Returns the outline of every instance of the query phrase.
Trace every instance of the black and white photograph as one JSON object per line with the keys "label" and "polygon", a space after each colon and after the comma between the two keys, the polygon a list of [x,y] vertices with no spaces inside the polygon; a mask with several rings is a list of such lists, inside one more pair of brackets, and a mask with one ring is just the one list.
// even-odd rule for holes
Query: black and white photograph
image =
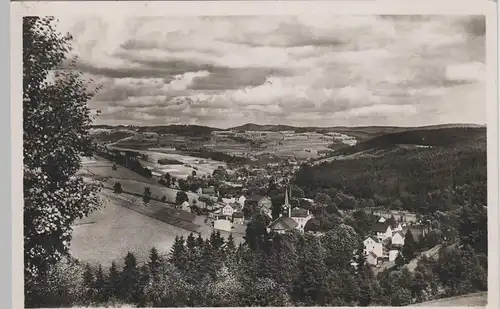
{"label": "black and white photograph", "polygon": [[381,14],[309,14],[306,8],[301,14],[167,14],[157,9],[149,15],[128,15],[96,9],[93,14],[25,14],[22,23],[22,103],[22,222],[24,306],[28,308],[87,307],[308,307],[490,306],[488,299],[488,197],[489,157],[491,119],[488,105],[487,18],[486,14]]}

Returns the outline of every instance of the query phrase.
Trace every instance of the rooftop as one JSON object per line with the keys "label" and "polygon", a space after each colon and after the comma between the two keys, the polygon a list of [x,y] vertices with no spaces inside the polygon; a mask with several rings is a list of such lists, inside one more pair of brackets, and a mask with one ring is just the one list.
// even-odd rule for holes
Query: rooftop
{"label": "rooftop", "polygon": [[282,230],[291,229],[295,228],[298,224],[296,221],[289,217],[281,216],[269,225],[268,228],[272,230]]}
{"label": "rooftop", "polygon": [[369,229],[373,232],[385,232],[387,230],[388,224],[378,223],[378,222],[369,226]]}

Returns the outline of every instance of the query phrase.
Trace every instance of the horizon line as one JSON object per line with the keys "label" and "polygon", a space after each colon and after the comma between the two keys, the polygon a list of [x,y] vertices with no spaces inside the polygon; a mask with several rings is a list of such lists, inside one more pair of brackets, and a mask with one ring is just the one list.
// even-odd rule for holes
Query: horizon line
{"label": "horizon line", "polygon": [[475,123],[468,122],[460,123],[460,122],[428,124],[424,125],[412,126],[390,125],[367,125],[351,126],[347,125],[329,126],[302,126],[283,124],[268,124],[254,123],[250,122],[239,125],[225,128],[206,125],[199,124],[185,123],[153,124],[155,125],[143,124],[99,124],[92,124],[91,127],[107,126],[110,127],[157,127],[180,126],[194,126],[210,128],[222,130],[228,130],[249,125],[264,126],[283,126],[295,128],[315,128],[319,129],[338,128],[367,128],[371,127],[376,128],[382,128],[386,127],[395,128],[421,128],[437,126],[455,125],[456,126],[474,126],[487,127],[487,124]]}

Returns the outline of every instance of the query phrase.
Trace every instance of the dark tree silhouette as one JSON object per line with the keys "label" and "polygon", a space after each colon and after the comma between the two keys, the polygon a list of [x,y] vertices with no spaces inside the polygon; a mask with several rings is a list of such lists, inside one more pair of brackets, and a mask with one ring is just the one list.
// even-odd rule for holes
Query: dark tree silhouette
{"label": "dark tree silhouette", "polygon": [[[23,160],[24,180],[23,185],[24,207],[24,260],[26,280],[34,279],[68,252],[71,239],[72,230],[71,226],[75,219],[87,215],[99,207],[99,201],[96,194],[99,188],[96,184],[85,184],[81,176],[76,175],[81,163],[80,155],[92,156],[94,146],[89,131],[92,120],[90,110],[86,104],[94,95],[80,73],[72,70],[58,70],[67,60],[67,55],[70,50],[71,35],[62,35],[55,30],[54,17],[23,17]],[[67,64],[74,69],[74,61]],[[49,72],[56,70],[52,79]]]}

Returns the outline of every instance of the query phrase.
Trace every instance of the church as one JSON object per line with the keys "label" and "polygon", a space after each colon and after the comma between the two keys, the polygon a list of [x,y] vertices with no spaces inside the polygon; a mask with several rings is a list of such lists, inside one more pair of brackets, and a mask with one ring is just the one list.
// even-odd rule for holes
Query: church
{"label": "church", "polygon": [[269,232],[271,231],[279,233],[283,233],[289,230],[295,229],[301,231],[299,232],[304,232],[304,228],[307,222],[313,217],[311,213],[307,210],[297,207],[292,209],[289,199],[291,194],[291,189],[289,192],[288,185],[285,189],[285,194],[284,203],[282,207],[283,212],[286,215],[280,214],[279,218],[270,223],[267,228]]}

